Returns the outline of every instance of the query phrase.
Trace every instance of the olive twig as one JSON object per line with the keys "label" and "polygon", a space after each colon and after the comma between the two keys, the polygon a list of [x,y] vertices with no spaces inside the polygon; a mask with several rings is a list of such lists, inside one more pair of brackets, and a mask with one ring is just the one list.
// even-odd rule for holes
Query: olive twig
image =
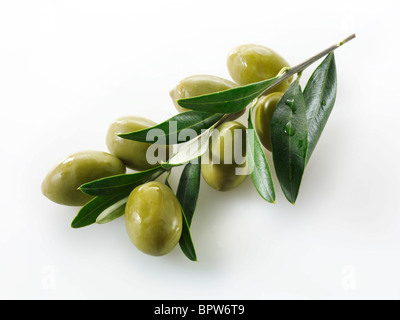
{"label": "olive twig", "polygon": [[327,55],[331,52],[335,50],[356,37],[356,34],[352,34],[340,42],[331,46],[310,58],[303,62],[293,67],[288,68],[286,67],[281,70],[278,75],[280,77],[260,95],[263,95],[269,91],[295,74],[300,73],[304,70],[309,66],[323,57]]}

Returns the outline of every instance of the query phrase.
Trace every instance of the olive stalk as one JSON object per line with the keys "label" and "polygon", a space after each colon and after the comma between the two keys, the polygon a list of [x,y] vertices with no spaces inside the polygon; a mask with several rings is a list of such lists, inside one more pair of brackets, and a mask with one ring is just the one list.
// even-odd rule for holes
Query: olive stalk
{"label": "olive stalk", "polygon": [[265,95],[269,91],[292,76],[296,74],[300,73],[304,70],[309,66],[323,57],[327,55],[331,52],[342,46],[344,44],[350,41],[356,37],[356,34],[352,34],[340,42],[331,46],[310,58],[303,62],[293,67],[287,68],[283,68],[278,75],[279,78],[260,95]]}

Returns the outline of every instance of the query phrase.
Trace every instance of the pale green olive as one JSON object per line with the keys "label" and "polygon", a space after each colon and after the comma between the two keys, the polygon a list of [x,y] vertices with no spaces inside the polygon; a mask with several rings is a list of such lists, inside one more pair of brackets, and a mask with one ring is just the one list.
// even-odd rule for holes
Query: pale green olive
{"label": "pale green olive", "polygon": [[157,124],[149,119],[133,116],[126,116],[116,119],[110,126],[106,138],[106,144],[110,153],[122,160],[128,168],[139,171],[150,169],[158,165],[160,159],[166,162],[168,155],[168,148],[165,146],[157,145],[157,152],[147,152],[151,144],[147,143],[130,140],[119,137],[118,134],[128,133],[144,129],[155,126]]}
{"label": "pale green olive", "polygon": [[201,167],[202,175],[207,184],[213,188],[220,191],[227,191],[235,188],[241,184],[248,176],[248,172],[246,156],[246,127],[240,123],[235,121],[230,121],[224,123],[217,127],[214,133],[210,139],[208,151],[202,156]]}
{"label": "pale green olive", "polygon": [[64,205],[75,206],[82,206],[93,198],[83,193],[78,189],[82,184],[102,178],[125,173],[126,169],[122,161],[111,154],[99,151],[82,151],[70,155],[54,167],[46,176],[42,184],[42,193],[48,198],[54,202]]}
{"label": "pale green olive", "polygon": [[[240,85],[245,85],[256,82],[275,77],[284,67],[289,67],[288,62],[276,52],[271,49],[264,46],[253,44],[244,44],[234,48],[228,53],[227,64],[228,70],[233,80]],[[271,92],[284,92],[289,86],[293,78],[290,78],[271,90]]]}
{"label": "pale green olive", "polygon": [[277,105],[281,99],[284,94],[279,92],[275,92],[265,96],[261,97],[257,102],[255,108],[255,123],[254,125],[257,133],[260,140],[263,145],[267,150],[272,151],[270,131],[271,120]]}
{"label": "pale green olive", "polygon": [[141,251],[147,254],[155,256],[160,256],[168,253],[178,244],[182,230],[182,217],[180,204],[176,197],[170,188],[163,184],[157,181],[151,181],[137,187],[133,190],[128,199],[125,210],[125,223],[128,234],[133,244]]}
{"label": "pale green olive", "polygon": [[222,91],[233,88],[238,85],[226,79],[211,75],[194,75],[186,78],[181,81],[170,91],[170,95],[176,108],[179,112],[188,111],[188,109],[183,108],[178,105],[176,101],[180,99],[189,98],[211,93]]}

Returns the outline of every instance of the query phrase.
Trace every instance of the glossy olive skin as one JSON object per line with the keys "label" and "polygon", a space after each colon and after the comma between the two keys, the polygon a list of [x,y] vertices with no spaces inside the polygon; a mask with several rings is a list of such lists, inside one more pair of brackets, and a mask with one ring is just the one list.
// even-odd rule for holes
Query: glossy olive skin
{"label": "glossy olive skin", "polygon": [[209,147],[208,151],[202,156],[201,167],[202,176],[209,186],[219,191],[226,191],[231,190],[237,187],[247,178],[248,174],[246,157],[246,127],[240,123],[235,121],[230,121],[222,124],[216,128],[216,134],[210,138]]}
{"label": "glossy olive skin", "polygon": [[[271,49],[264,46],[253,44],[244,44],[234,48],[228,53],[227,64],[228,70],[233,80],[240,85],[246,85],[252,83],[257,82],[275,77],[284,67],[289,67],[288,62],[276,52]],[[290,78],[271,90],[271,92],[283,92],[287,90],[293,78]]]}
{"label": "glossy olive skin", "polygon": [[275,92],[265,96],[259,98],[256,104],[255,109],[255,123],[254,125],[257,133],[260,140],[263,145],[267,150],[272,151],[270,130],[271,122],[272,117],[277,105],[281,99],[284,93],[279,92]]}
{"label": "glossy olive skin", "polygon": [[128,234],[133,244],[141,251],[149,255],[158,256],[164,255],[170,252],[178,243],[182,232],[182,217],[180,205],[176,197],[170,188],[163,184],[157,181],[151,181],[135,188],[130,195],[125,210],[125,223]]}
{"label": "glossy olive skin", "polygon": [[[157,124],[151,120],[145,118],[133,116],[124,116],[126,117],[121,117],[112,122],[109,128],[106,138],[106,144],[109,152],[123,161],[128,168],[139,171],[150,169],[158,165],[158,163],[150,164],[146,156],[147,151],[151,144],[125,139],[118,136],[118,134],[134,132],[151,127]],[[168,148],[164,147],[160,145],[159,148],[166,148],[163,152],[165,151],[165,156],[163,160],[165,162],[168,154]]]}
{"label": "glossy olive skin", "polygon": [[222,91],[233,88],[238,85],[233,82],[216,76],[210,75],[194,75],[186,78],[180,81],[170,92],[170,96],[176,108],[179,112],[188,111],[188,109],[183,108],[178,105],[176,101],[180,99],[189,98],[211,93]]}
{"label": "glossy olive skin", "polygon": [[99,151],[92,151],[88,150],[75,153],[69,156],[56,165],[53,169],[49,171],[42,184],[42,193],[49,199],[59,204],[73,206],[79,206],[83,205],[92,199],[92,197],[83,193],[78,189],[82,184],[106,177],[126,173],[126,168],[122,161],[111,154]]}

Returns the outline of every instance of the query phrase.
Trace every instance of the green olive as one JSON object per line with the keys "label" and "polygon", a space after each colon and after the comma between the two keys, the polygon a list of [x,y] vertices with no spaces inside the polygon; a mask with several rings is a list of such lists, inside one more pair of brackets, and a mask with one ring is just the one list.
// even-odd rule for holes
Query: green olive
{"label": "green olive", "polygon": [[265,96],[261,97],[257,102],[255,108],[255,128],[259,138],[264,147],[270,151],[272,151],[271,143],[270,130],[270,126],[272,117],[277,105],[281,99],[284,94],[279,92],[275,92]]}
{"label": "green olive", "polygon": [[209,75],[194,75],[186,78],[181,81],[170,91],[170,95],[173,101],[176,108],[179,112],[188,111],[188,109],[183,108],[178,105],[176,101],[180,99],[189,98],[211,93],[227,90],[237,86],[235,83],[220,77]]}
{"label": "green olive", "polygon": [[[275,77],[284,67],[290,67],[286,60],[277,53],[271,49],[260,45],[252,44],[244,44],[234,48],[228,53],[227,64],[228,70],[233,80],[240,85],[245,85],[256,82]],[[292,77],[271,90],[271,92],[284,92],[289,86],[292,80]]]}
{"label": "green olive", "polygon": [[131,116],[126,116],[116,119],[110,126],[106,138],[106,142],[109,152],[123,161],[128,168],[139,171],[146,170],[157,166],[159,162],[155,157],[159,157],[164,161],[166,161],[168,152],[168,148],[160,145],[157,145],[158,154],[154,155],[151,153],[148,154],[148,149],[152,144],[125,139],[118,136],[117,134],[128,133],[148,128],[156,125],[156,123],[150,120],[141,117]]}
{"label": "green olive", "polygon": [[248,174],[246,156],[246,127],[240,123],[235,121],[230,121],[224,123],[217,127],[214,133],[210,139],[208,151],[202,156],[201,167],[202,175],[207,184],[213,188],[220,191],[227,191],[237,187],[245,180]]}
{"label": "green olive", "polygon": [[128,234],[133,244],[141,251],[149,255],[158,256],[164,255],[171,251],[178,243],[182,232],[182,217],[180,204],[176,197],[170,188],[163,184],[157,181],[151,181],[135,188],[130,195],[127,202],[125,210],[125,223]]}
{"label": "green olive", "polygon": [[64,159],[49,172],[42,183],[42,193],[48,198],[54,202],[64,205],[75,206],[82,206],[93,198],[81,192],[78,187],[85,183],[109,176],[124,174],[126,170],[125,166],[121,160],[108,153],[97,151],[81,151],[73,154]]}

